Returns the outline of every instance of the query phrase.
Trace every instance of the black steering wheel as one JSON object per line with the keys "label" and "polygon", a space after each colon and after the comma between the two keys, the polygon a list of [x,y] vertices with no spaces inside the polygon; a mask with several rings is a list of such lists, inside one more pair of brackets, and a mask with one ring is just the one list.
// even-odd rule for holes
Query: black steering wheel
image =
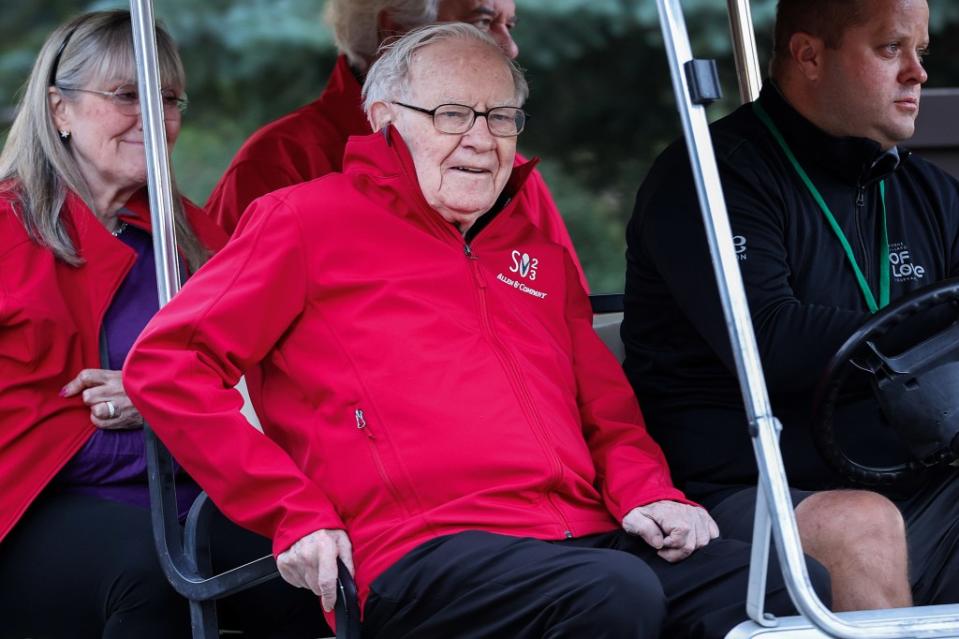
{"label": "black steering wheel", "polygon": [[[959,277],[941,282],[912,293],[877,313],[847,339],[830,361],[815,395],[813,413],[813,437],[819,451],[832,468],[854,483],[870,486],[898,484],[915,476],[927,468],[959,459],[959,317],[953,302],[959,301]],[[857,369],[867,372],[883,415],[901,439],[910,458],[902,463],[880,467],[869,466],[852,459],[839,443],[832,422],[840,393],[851,372]],[[923,331],[924,335],[909,335],[909,345],[892,356],[882,351],[891,349],[883,340],[912,317],[920,326],[927,316],[936,313],[943,314],[928,319],[940,327]]]}

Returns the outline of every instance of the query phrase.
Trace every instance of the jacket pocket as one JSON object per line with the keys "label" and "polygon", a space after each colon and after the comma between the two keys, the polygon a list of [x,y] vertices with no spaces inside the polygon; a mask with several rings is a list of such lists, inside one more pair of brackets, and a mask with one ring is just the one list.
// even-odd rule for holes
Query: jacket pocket
{"label": "jacket pocket", "polygon": [[354,411],[354,418],[357,431],[363,435],[367,442],[368,448],[373,462],[382,483],[386,488],[391,498],[399,507],[404,514],[409,516],[409,510],[401,495],[384,459],[384,456],[390,457],[390,444],[376,432],[368,414],[363,408],[357,407]]}

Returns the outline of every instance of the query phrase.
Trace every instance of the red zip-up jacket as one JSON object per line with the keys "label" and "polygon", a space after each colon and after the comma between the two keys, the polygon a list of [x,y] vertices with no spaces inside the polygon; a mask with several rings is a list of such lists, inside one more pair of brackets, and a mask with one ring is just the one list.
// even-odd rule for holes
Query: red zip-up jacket
{"label": "red zip-up jacket", "polygon": [[[247,206],[256,198],[276,190],[311,180],[342,169],[344,150],[349,137],[367,135],[372,132],[362,107],[361,88],[345,57],[341,54],[321,96],[316,100],[266,125],[257,131],[243,144],[208,199],[205,208],[217,223],[229,233],[233,232]],[[548,238],[567,248],[586,288],[587,283],[564,222],[541,175],[536,171],[531,174],[528,187],[522,195],[530,200],[525,208],[533,224],[541,228]],[[526,161],[518,154],[516,165]]]}
{"label": "red zip-up jacket", "polygon": [[[232,239],[148,325],[126,361],[123,380],[131,398],[173,454],[230,518],[272,539],[276,555],[316,529],[346,529],[352,541],[361,601],[373,579],[408,551],[436,536],[478,529],[501,534],[553,539],[610,531],[631,508],[664,499],[686,501],[672,484],[661,450],[646,433],[638,405],[617,361],[592,330],[590,305],[567,249],[546,239],[519,206],[532,163],[515,168],[506,189],[513,199],[470,243],[425,203],[410,155],[396,130],[350,140],[344,172],[260,197],[249,209]],[[241,399],[233,386],[245,370],[257,364],[261,375],[256,399],[265,435],[251,428],[240,413]]]}
{"label": "red zip-up jacket", "polygon": [[[61,398],[58,391],[84,368],[100,368],[99,332],[106,310],[136,259],[135,251],[109,233],[80,198],[70,193],[61,214],[84,264],[76,268],[56,259],[52,252],[31,240],[8,199],[0,199],[0,487],[0,541],[6,536],[40,492],[96,430],[90,419],[90,410],[79,397]],[[226,240],[225,234],[198,208],[184,201],[189,220],[201,242],[210,249],[218,249]],[[128,201],[119,219],[149,232],[151,224],[145,188]]]}

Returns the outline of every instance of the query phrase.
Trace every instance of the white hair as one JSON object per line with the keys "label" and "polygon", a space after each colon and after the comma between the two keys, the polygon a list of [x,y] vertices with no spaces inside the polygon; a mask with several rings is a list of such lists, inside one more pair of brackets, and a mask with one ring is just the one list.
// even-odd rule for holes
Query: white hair
{"label": "white hair", "polygon": [[345,54],[353,67],[361,71],[365,71],[376,54],[381,43],[378,25],[379,15],[384,12],[405,31],[436,22],[439,0],[328,0],[325,16],[326,21],[333,31],[335,43],[340,51]]}
{"label": "white hair", "polygon": [[496,53],[510,72],[514,83],[516,106],[521,107],[528,97],[529,89],[522,70],[506,55],[495,41],[488,34],[469,24],[463,23],[441,23],[418,28],[392,42],[384,44],[380,51],[380,56],[370,68],[362,89],[364,111],[368,113],[375,102],[405,99],[413,59],[419,50],[429,45],[449,40],[465,40],[483,43]]}

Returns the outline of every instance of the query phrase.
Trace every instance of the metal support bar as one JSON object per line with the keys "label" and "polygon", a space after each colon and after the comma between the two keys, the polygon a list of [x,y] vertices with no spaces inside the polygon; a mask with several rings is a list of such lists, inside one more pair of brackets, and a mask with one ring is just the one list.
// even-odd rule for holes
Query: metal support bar
{"label": "metal support bar", "polygon": [[130,7],[138,76],[138,88],[147,164],[148,187],[159,302],[161,309],[179,289],[180,281],[174,226],[174,210],[172,196],[172,183],[164,121],[164,114],[160,91],[160,75],[157,55],[154,14],[152,0],[131,0]]}
{"label": "metal support bar", "polygon": [[801,545],[783,463],[778,444],[780,424],[772,414],[735,249],[704,107],[692,103],[683,66],[693,59],[687,31],[679,0],[656,0],[672,79],[716,278],[759,471],[759,484],[767,506],[785,583],[796,607],[805,618],[829,635],[846,639],[904,639],[908,637],[942,637],[959,635],[959,606],[952,606],[945,616],[925,617],[921,608],[871,612],[875,625],[857,625],[834,615],[824,606],[811,586]]}
{"label": "metal support bar", "polygon": [[[213,577],[203,570],[209,558],[197,556],[197,544],[205,544],[206,523],[198,514],[191,517],[187,527],[200,526],[200,531],[188,530],[185,553],[183,533],[177,521],[172,458],[145,424],[146,450],[152,507],[151,513],[161,565],[170,582],[177,591],[191,600],[191,614],[195,631],[206,632],[202,636],[216,636],[215,599],[272,579],[277,573],[272,557],[268,556]],[[147,166],[149,198],[159,304],[162,308],[180,288],[180,277],[175,234],[172,183],[160,90],[160,77],[152,0],[131,0],[130,7]],[[201,510],[205,502],[201,499],[195,506]]]}
{"label": "metal support bar", "polygon": [[727,0],[734,55],[741,99],[742,103],[751,102],[758,98],[762,84],[762,74],[759,62],[749,0]]}
{"label": "metal support bar", "polygon": [[704,107],[692,105],[689,91],[685,83],[684,64],[693,59],[683,16],[678,0],[657,0],[674,90],[678,102],[699,201],[702,208],[708,241],[716,275],[720,282],[719,291],[725,319],[732,343],[736,369],[740,382],[749,424],[754,424],[772,415],[744,289],[732,240],[732,232],[728,219]]}
{"label": "metal support bar", "polygon": [[771,535],[771,522],[763,488],[760,484],[757,488],[752,545],[751,549],[750,568],[746,607],[748,616],[758,624],[762,626],[773,627],[778,623],[772,615],[767,615],[764,610],[769,562],[769,558]]}
{"label": "metal support bar", "polygon": [[216,601],[211,599],[199,601],[195,600],[190,600],[189,604],[191,621],[191,630],[194,638],[213,639],[220,636],[216,605]]}
{"label": "metal support bar", "polygon": [[[197,563],[196,548],[186,544],[193,544],[202,531],[188,532],[185,538],[177,519],[177,507],[175,495],[171,485],[173,480],[172,458],[158,439],[150,432],[146,438],[146,449],[151,505],[151,516],[157,549],[162,569],[175,590],[188,599],[199,601],[221,598],[272,579],[277,575],[277,568],[271,554],[214,576],[199,573],[201,565]],[[206,529],[208,524],[203,519],[211,514],[205,495],[194,503],[188,516],[187,526]]]}

